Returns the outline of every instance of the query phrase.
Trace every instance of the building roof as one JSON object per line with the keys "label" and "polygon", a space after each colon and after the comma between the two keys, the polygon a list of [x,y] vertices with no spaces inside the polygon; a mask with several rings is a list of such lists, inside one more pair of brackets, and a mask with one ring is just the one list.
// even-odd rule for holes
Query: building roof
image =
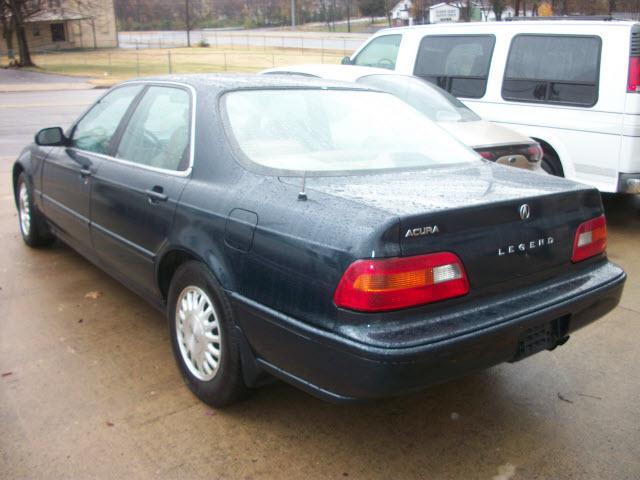
{"label": "building roof", "polygon": [[460,9],[460,7],[456,5],[452,5],[446,2],[442,2],[437,4],[436,4],[429,7],[429,9],[435,9],[443,7],[451,7],[456,9]]}
{"label": "building roof", "polygon": [[25,19],[25,23],[50,22],[62,21],[79,20],[89,19],[93,18],[92,16],[83,14],[77,12],[66,10],[57,11],[47,10],[43,10],[32,15]]}
{"label": "building roof", "polygon": [[397,2],[397,3],[391,10],[392,13],[402,11],[406,11],[405,6],[409,8],[409,10],[412,6],[412,0],[401,0]]}

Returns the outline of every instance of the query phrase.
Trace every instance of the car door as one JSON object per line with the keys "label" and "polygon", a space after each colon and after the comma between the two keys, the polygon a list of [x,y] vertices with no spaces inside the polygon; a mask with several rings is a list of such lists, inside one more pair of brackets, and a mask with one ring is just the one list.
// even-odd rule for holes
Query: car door
{"label": "car door", "polygon": [[94,246],[103,263],[134,288],[155,296],[154,265],[156,257],[166,241],[172,222],[177,203],[188,180],[192,159],[192,142],[193,94],[190,89],[172,85],[149,85],[134,109],[130,112],[120,128],[117,143],[112,152],[112,157],[103,161],[94,177],[91,198],[91,234]]}
{"label": "car door", "polygon": [[71,145],[67,147],[53,147],[44,161],[42,183],[43,208],[48,219],[54,224],[58,235],[78,249],[87,252],[91,250],[89,222],[90,216],[90,194],[92,186],[91,177],[98,167],[104,154],[108,152],[109,146],[120,123],[136,97],[142,90],[142,85],[129,85],[116,88],[104,96],[76,123],[71,134]]}

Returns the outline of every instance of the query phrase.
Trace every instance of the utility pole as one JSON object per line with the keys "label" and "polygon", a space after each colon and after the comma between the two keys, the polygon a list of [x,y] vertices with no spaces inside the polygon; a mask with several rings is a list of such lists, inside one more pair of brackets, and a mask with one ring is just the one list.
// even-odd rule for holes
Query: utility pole
{"label": "utility pole", "polygon": [[190,21],[189,4],[189,0],[185,0],[185,18],[186,24],[187,42],[189,48],[191,46],[190,35]]}
{"label": "utility pole", "polygon": [[295,12],[296,4],[296,0],[291,0],[291,23],[292,29],[295,29],[296,25],[296,16]]}

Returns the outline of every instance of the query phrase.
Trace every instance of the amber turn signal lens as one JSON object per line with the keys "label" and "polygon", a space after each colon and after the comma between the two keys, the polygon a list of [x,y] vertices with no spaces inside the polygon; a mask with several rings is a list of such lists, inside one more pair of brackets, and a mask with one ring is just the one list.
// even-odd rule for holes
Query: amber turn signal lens
{"label": "amber turn signal lens", "polygon": [[466,294],[470,289],[464,268],[460,260],[455,254],[448,251],[419,256],[385,259],[359,260],[351,264],[343,276],[334,294],[334,302],[339,307],[353,310],[370,312],[396,310],[438,301]]}
{"label": "amber turn signal lens", "polygon": [[604,214],[602,216],[595,218],[581,224],[578,228],[576,232],[574,243],[572,258],[573,263],[579,262],[602,253],[606,251],[607,243],[607,235],[606,220]]}

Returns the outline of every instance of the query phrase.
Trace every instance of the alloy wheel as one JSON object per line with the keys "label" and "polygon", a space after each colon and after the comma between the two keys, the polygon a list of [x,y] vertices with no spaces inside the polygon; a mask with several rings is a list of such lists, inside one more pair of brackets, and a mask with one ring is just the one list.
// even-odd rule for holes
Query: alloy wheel
{"label": "alloy wheel", "polygon": [[214,378],[219,369],[222,351],[222,333],[216,308],[206,292],[197,286],[187,286],[180,294],[176,305],[175,324],[179,349],[183,360],[190,372],[199,380],[208,381]]}
{"label": "alloy wheel", "polygon": [[30,231],[31,221],[31,212],[30,207],[29,194],[26,183],[22,182],[19,188],[19,213],[20,225],[23,235],[28,236]]}

